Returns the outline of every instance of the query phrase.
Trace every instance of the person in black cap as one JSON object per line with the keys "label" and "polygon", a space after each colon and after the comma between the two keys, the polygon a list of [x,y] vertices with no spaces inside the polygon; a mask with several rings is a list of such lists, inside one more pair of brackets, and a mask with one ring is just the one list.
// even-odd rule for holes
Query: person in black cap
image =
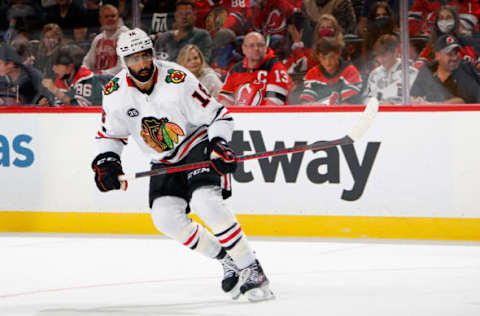
{"label": "person in black cap", "polygon": [[20,57],[14,48],[10,45],[3,43],[0,47],[0,106],[11,105],[47,105],[52,104],[53,97],[50,92],[41,85],[42,75],[37,69],[29,65],[23,65]]}
{"label": "person in black cap", "polygon": [[56,75],[55,82],[51,79],[44,79],[42,83],[55,97],[55,105],[88,106],[102,105],[102,96],[103,86],[111,77],[108,75],[96,75],[89,69],[82,65],[84,54],[83,50],[79,47],[75,45],[62,46],[54,55],[52,60],[53,66],[53,70]]}
{"label": "person in black cap", "polygon": [[459,54],[460,45],[457,39],[451,35],[443,35],[437,39],[434,46],[435,54],[435,61],[431,64],[427,64],[422,67],[413,85],[410,93],[411,97],[411,103],[415,104],[424,103],[444,103],[448,104],[471,103],[476,103],[480,102],[480,76],[475,68],[469,63],[460,59]]}

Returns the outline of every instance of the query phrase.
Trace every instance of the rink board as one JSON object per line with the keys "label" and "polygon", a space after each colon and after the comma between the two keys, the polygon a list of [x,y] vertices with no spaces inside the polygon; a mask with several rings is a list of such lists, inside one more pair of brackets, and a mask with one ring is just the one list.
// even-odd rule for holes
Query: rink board
{"label": "rink board", "polygon": [[[353,146],[246,162],[234,174],[233,197],[227,203],[237,215],[247,234],[259,236],[277,236],[473,240],[480,240],[480,197],[478,186],[480,151],[480,132],[477,126],[480,119],[480,106],[436,107],[382,107],[374,124],[362,140]],[[96,191],[90,166],[95,151],[94,136],[99,124],[99,109],[63,108],[42,112],[35,108],[1,109],[0,122],[0,231],[31,232],[156,234],[148,213],[147,196],[149,180],[143,179],[130,183],[128,192],[100,193]],[[250,108],[231,108],[236,124],[233,143],[238,155],[341,137],[355,124],[363,107],[320,108],[316,107],[306,108],[291,107],[278,109],[263,108],[253,114]],[[125,172],[147,170],[149,166],[134,143],[130,142],[122,156]]]}

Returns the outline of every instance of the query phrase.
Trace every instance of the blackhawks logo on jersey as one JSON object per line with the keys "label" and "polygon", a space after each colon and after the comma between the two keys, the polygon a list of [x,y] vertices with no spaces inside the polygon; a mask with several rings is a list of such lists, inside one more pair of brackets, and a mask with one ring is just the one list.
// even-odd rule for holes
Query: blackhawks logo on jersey
{"label": "blackhawks logo on jersey", "polygon": [[186,75],[187,74],[182,71],[173,69],[169,69],[168,72],[168,74],[165,79],[167,83],[175,83],[177,84],[183,82],[185,79]]}
{"label": "blackhawks logo on jersey", "polygon": [[174,148],[174,144],[178,143],[178,136],[184,136],[184,132],[177,124],[169,122],[167,118],[158,119],[154,117],[146,117],[142,119],[142,126],[141,135],[144,140],[147,144],[158,152],[161,152],[172,149]]}
{"label": "blackhawks logo on jersey", "polygon": [[119,85],[118,82],[119,78],[115,77],[106,84],[104,88],[104,94],[107,95],[108,95],[115,91],[119,89]]}

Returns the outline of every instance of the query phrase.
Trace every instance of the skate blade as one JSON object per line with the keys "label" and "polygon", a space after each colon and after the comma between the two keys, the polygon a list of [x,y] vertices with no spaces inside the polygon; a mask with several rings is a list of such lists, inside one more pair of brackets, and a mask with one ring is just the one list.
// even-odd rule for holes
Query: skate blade
{"label": "skate blade", "polygon": [[241,284],[240,282],[237,282],[233,289],[226,293],[230,294],[233,300],[237,300],[240,296],[241,294],[240,290]]}
{"label": "skate blade", "polygon": [[247,297],[250,302],[259,302],[274,299],[275,297],[274,293],[269,289],[268,283],[267,285],[263,285],[263,286],[258,288],[254,288],[244,293]]}

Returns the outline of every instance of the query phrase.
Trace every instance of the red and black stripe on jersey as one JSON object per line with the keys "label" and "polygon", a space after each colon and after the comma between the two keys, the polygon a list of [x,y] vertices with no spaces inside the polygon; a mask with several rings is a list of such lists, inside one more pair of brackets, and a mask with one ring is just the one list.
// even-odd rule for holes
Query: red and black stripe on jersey
{"label": "red and black stripe on jersey", "polygon": [[304,78],[305,82],[305,88],[300,97],[301,102],[318,102],[324,104],[336,104],[347,103],[351,97],[355,96],[360,92],[362,81],[360,74],[357,68],[350,61],[341,60],[340,63],[339,68],[335,74],[329,75],[321,65],[315,67],[308,71]]}

